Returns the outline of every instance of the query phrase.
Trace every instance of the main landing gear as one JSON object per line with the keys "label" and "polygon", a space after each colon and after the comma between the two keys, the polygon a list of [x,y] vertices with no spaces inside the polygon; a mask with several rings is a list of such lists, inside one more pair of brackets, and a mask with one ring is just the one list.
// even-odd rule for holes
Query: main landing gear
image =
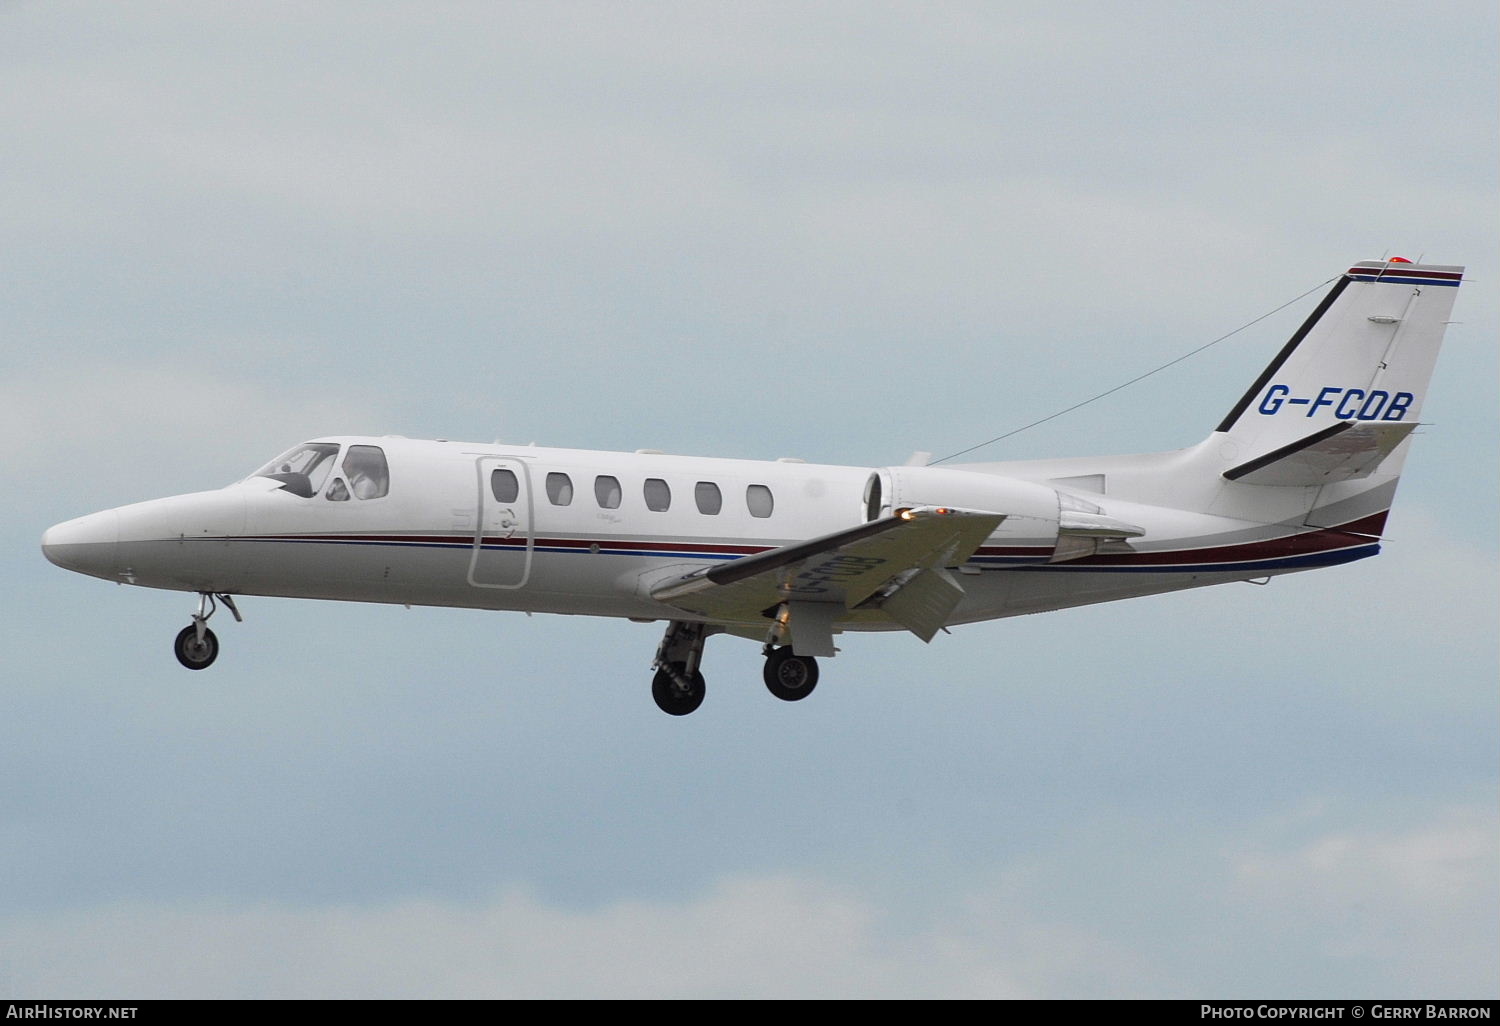
{"label": "main landing gear", "polygon": [[703,701],[705,690],[704,678],[698,669],[709,628],[706,624],[671,621],[659,647],[653,665],[656,671],[652,684],[652,695],[660,709],[670,715],[681,716],[695,711]]}
{"label": "main landing gear", "polygon": [[785,701],[798,701],[808,696],[817,684],[819,673],[816,661],[813,657],[795,655],[789,646],[777,648],[767,645],[765,651],[766,659],[763,675],[768,690],[776,697]]}
{"label": "main landing gear", "polygon": [[[682,716],[695,711],[702,703],[705,693],[704,677],[699,669],[706,637],[723,630],[706,624],[672,621],[668,626],[653,663],[652,695],[658,706],[669,715]],[[776,647],[768,643],[764,650],[766,660],[763,677],[770,694],[784,701],[799,701],[811,693],[818,681],[819,672],[815,658],[795,655],[790,646]]]}
{"label": "main landing gear", "polygon": [[236,622],[242,622],[242,617],[229,594],[200,592],[198,610],[192,617],[192,623],[179,632],[174,643],[174,652],[179,663],[188,669],[197,670],[205,669],[216,660],[219,650],[219,643],[213,631],[207,627],[207,621],[217,609],[217,605],[220,601],[232,614]]}

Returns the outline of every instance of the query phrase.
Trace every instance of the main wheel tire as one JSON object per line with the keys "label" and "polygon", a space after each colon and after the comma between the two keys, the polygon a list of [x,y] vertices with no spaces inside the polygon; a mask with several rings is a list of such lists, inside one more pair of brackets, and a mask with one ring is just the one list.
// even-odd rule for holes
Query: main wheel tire
{"label": "main wheel tire", "polygon": [[[691,688],[685,691],[680,688],[667,668],[662,668],[655,674],[652,684],[652,694],[656,703],[662,711],[674,716],[682,716],[694,712],[701,704],[705,695],[705,682],[702,673],[695,671],[691,677]],[[671,666],[679,675],[683,673],[685,665],[677,662]]]}
{"label": "main wheel tire", "polygon": [[219,645],[216,637],[212,630],[205,627],[201,643],[197,636],[197,626],[190,625],[177,634],[174,645],[174,652],[181,665],[189,669],[198,670],[206,668],[213,663],[219,653]]}
{"label": "main wheel tire", "polygon": [[819,672],[815,658],[796,656],[790,647],[782,647],[772,651],[765,661],[764,680],[769,691],[776,697],[785,701],[799,701],[812,692],[818,682]]}

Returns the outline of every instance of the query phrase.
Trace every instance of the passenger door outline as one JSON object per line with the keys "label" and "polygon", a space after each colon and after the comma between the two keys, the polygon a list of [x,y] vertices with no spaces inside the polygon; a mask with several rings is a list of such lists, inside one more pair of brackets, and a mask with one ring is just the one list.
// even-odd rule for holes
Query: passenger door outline
{"label": "passenger door outline", "polygon": [[[529,579],[534,551],[534,504],[528,464],[519,457],[481,456],[476,459],[477,480],[476,527],[467,582],[473,587],[512,590],[524,587]],[[512,470],[518,482],[518,494],[514,502],[499,502],[491,490],[491,475],[498,469]]]}

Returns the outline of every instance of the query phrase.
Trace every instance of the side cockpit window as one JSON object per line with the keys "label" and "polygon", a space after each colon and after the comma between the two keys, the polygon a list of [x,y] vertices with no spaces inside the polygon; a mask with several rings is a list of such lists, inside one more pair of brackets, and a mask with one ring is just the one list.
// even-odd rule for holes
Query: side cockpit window
{"label": "side cockpit window", "polygon": [[353,498],[363,500],[385,497],[389,490],[389,475],[388,466],[383,450],[376,446],[362,445],[352,445],[348,449],[340,467],[341,473],[336,474],[325,492],[325,497],[330,501],[342,502]]}
{"label": "side cockpit window", "polygon": [[386,456],[380,447],[368,445],[350,445],[341,465],[350,491],[356,499],[374,499],[386,496],[389,491],[389,472]]}
{"label": "side cockpit window", "polygon": [[335,443],[310,442],[296,447],[283,454],[261,468],[252,476],[265,477],[280,482],[285,491],[304,498],[311,498],[319,492],[333,468],[340,447]]}

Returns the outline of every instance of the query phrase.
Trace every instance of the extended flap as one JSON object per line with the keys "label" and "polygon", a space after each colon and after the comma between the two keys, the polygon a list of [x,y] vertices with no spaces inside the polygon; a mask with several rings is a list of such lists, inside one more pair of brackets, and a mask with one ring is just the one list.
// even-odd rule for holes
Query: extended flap
{"label": "extended flap", "polygon": [[964,589],[943,569],[927,569],[918,572],[879,603],[881,609],[895,621],[927,643],[945,623],[964,596]]}

